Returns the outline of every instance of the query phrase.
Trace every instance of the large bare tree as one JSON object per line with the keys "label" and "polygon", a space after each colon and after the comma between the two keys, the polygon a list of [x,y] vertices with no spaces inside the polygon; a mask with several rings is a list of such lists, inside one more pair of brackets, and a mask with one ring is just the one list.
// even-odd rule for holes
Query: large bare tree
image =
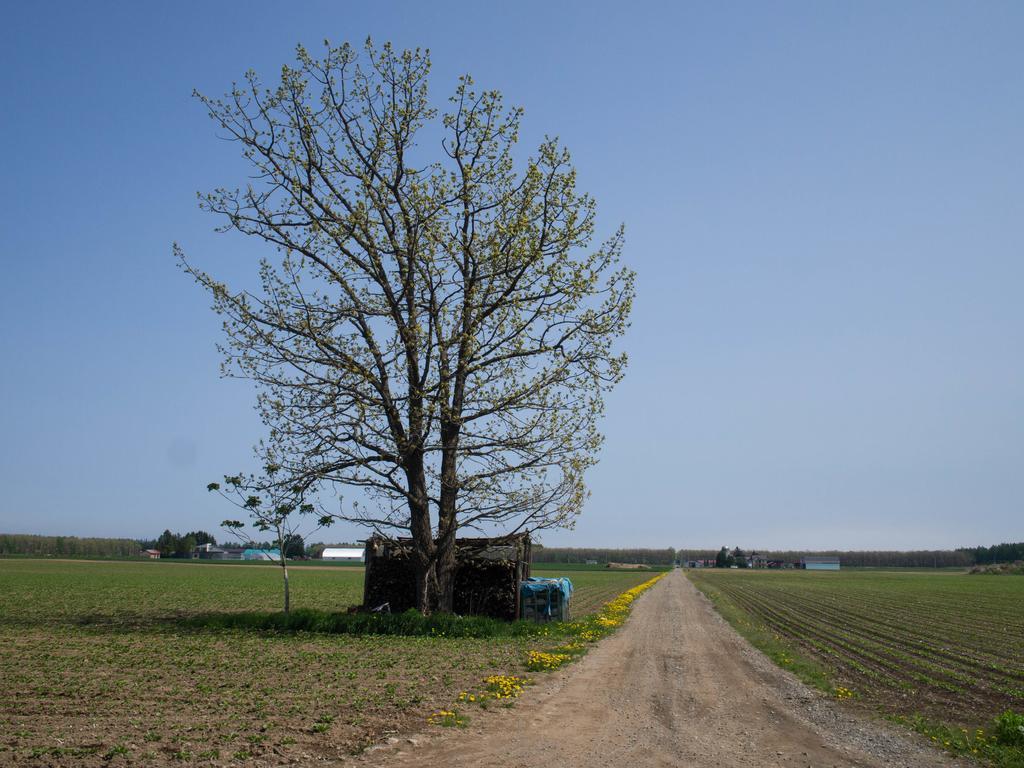
{"label": "large bare tree", "polygon": [[319,60],[299,46],[296,67],[284,66],[279,85],[267,89],[252,71],[222,99],[197,94],[224,136],[236,142],[254,170],[244,189],[218,189],[201,197],[202,208],[224,217],[224,226],[272,245],[259,264],[259,290],[233,290],[176,253],[187,272],[212,293],[214,308],[225,317],[225,371],[257,382],[258,407],[270,434],[256,449],[264,471],[244,479],[249,494],[310,496],[331,486],[360,488],[366,502],[334,514],[386,532],[407,531],[414,542],[420,610],[451,610],[456,534],[460,528],[507,532],[571,526],[585,499],[584,471],[595,463],[602,438],[596,428],[605,392],[622,378],[626,357],[613,346],[626,329],[634,292],[634,273],[620,265],[622,230],[593,247],[595,201],[576,190],[576,175],[566,150],[550,139],[517,165],[513,157],[522,111],[505,107],[498,91],[477,92],[470,77],[462,77],[443,111],[428,101],[429,52],[376,47],[369,40],[361,54],[349,45],[330,47]]}

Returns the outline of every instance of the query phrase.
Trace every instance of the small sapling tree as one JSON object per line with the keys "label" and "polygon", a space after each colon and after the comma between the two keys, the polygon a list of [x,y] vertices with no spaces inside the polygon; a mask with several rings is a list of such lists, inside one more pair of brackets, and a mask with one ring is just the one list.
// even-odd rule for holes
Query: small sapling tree
{"label": "small sapling tree", "polygon": [[[234,519],[222,521],[222,527],[241,543],[246,544],[256,537],[250,534],[250,529],[266,534],[271,534],[277,547],[277,555],[274,559],[281,569],[283,582],[283,611],[288,614],[290,607],[290,592],[287,562],[290,556],[294,557],[296,541],[301,555],[303,538],[299,531],[302,525],[311,519],[309,515],[314,512],[314,506],[306,501],[303,489],[299,486],[286,487],[241,475],[224,476],[224,485],[214,482],[207,486],[208,490],[217,493],[239,508],[247,512],[250,518],[248,523]],[[305,532],[306,537],[333,523],[333,518],[328,516],[317,517],[315,526]],[[267,492],[260,494],[251,493],[253,487],[268,488]],[[276,471],[275,466],[267,466],[267,475],[272,476]]]}

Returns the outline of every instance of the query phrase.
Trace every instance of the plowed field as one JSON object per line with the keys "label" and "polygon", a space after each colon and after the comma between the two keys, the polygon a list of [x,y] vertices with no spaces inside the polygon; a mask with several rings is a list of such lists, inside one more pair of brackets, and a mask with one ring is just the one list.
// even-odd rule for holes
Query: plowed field
{"label": "plowed field", "polygon": [[711,597],[724,597],[747,614],[753,625],[766,628],[825,666],[835,683],[852,691],[854,699],[894,714],[922,714],[945,722],[970,728],[986,723],[996,714],[1008,708],[1019,710],[1024,706],[1024,578],[971,576],[962,573],[818,572],[713,571],[691,571],[691,579]]}

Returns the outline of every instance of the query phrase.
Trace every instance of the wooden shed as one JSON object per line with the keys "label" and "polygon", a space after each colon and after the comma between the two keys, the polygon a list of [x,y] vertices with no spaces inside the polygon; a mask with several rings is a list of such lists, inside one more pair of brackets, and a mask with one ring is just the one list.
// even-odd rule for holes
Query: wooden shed
{"label": "wooden shed", "polygon": [[[453,612],[462,615],[483,615],[506,620],[517,619],[520,609],[520,582],[531,575],[532,549],[529,533],[493,538],[460,538],[456,540],[456,570],[454,588]],[[401,612],[416,607],[415,573],[411,538],[390,539],[380,536],[374,536],[367,540],[365,550],[364,607],[373,609],[387,603],[391,612]]]}

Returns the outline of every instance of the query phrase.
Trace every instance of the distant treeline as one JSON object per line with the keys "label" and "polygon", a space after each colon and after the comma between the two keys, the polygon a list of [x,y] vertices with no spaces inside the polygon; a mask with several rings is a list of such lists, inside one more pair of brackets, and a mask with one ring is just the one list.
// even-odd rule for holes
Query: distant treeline
{"label": "distant treeline", "polygon": [[15,555],[45,557],[79,557],[120,558],[139,556],[140,546],[138,541],[131,539],[93,538],[82,538],[71,536],[44,536],[24,534],[0,534],[0,556]]}
{"label": "distant treeline", "polygon": [[[192,558],[196,547],[208,544],[217,547],[218,543],[213,535],[204,531],[191,531],[182,535],[166,530],[156,540],[144,540],[139,542],[141,548],[159,550],[162,558]],[[302,537],[296,534],[285,536],[284,545],[286,557],[290,559],[306,557],[306,546]],[[274,550],[280,545],[276,542],[268,541],[261,542],[236,540],[229,542],[222,542],[221,546],[226,547]]]}
{"label": "distant treeline", "polygon": [[982,546],[958,549],[958,552],[968,553],[973,559],[974,564],[1008,563],[1024,560],[1024,542],[1004,543],[987,547]]}
{"label": "distant treeline", "polygon": [[533,545],[533,561],[537,563],[585,563],[591,560],[601,564],[610,562],[639,563],[653,565],[671,565],[675,560],[676,552],[673,548],[657,549],[569,548],[549,547]]}
{"label": "distant treeline", "polygon": [[[838,557],[843,566],[854,567],[969,567],[975,563],[971,553],[961,550],[878,551],[799,550],[747,550],[748,553],[756,552],[771,560],[777,560],[787,562],[799,562],[801,557]],[[684,561],[694,559],[714,559],[720,550],[702,549],[678,550],[679,560]]]}
{"label": "distant treeline", "polygon": [[[0,556],[73,557],[125,558],[138,557],[143,549],[159,549],[163,557],[190,557],[194,546],[205,543],[216,544],[216,539],[205,531],[195,531],[179,534],[166,530],[156,539],[146,540],[17,534],[0,534]],[[1024,542],[943,550],[896,551],[786,550],[755,550],[769,559],[796,562],[804,556],[836,556],[847,567],[964,567],[1024,560]],[[537,563],[585,563],[592,560],[601,564],[616,562],[667,565],[692,559],[715,559],[718,549],[582,548],[546,547],[538,544],[533,547],[533,560]],[[319,557],[325,546],[361,546],[357,544],[324,544],[320,542],[306,546],[299,536],[285,545],[289,557]],[[268,549],[277,545],[271,542],[251,542],[249,546]]]}
{"label": "distant treeline", "polygon": [[[968,567],[976,563],[972,550],[871,551],[805,550],[746,550],[747,554],[756,551],[771,560],[798,562],[802,556],[838,556],[843,564],[850,567]],[[534,546],[533,561],[539,563],[584,563],[591,560],[602,564],[610,562],[644,563],[654,565],[667,565],[692,559],[705,559],[714,560],[719,553],[718,549],[624,549],[602,548],[563,548]],[[1006,555],[1005,548],[1013,545],[1000,545],[1000,553],[1010,560],[1019,558]],[[987,548],[976,548],[987,553]],[[977,562],[994,562],[989,559]]]}
{"label": "distant treeline", "polygon": [[217,542],[214,536],[204,531],[191,531],[185,534],[174,533],[167,529],[156,539],[138,541],[139,549],[150,549],[159,550],[161,557],[192,558],[195,547],[200,545],[209,544],[216,546]]}

